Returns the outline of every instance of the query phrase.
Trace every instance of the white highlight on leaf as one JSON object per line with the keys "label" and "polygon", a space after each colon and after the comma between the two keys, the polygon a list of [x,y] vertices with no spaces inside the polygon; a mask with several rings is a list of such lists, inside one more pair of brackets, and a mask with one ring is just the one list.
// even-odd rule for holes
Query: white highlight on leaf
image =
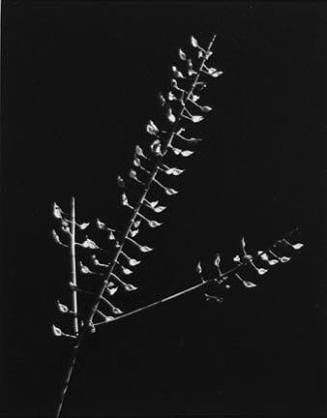
{"label": "white highlight on leaf", "polygon": [[156,155],[162,155],[161,144],[160,140],[158,139],[156,139],[150,146],[152,152]]}
{"label": "white highlight on leaf", "polygon": [[173,110],[169,107],[167,110],[167,120],[168,118],[169,122],[174,123],[176,122],[176,118],[172,111]]}
{"label": "white highlight on leaf", "polygon": [[133,273],[133,271],[127,268],[122,265],[120,265],[122,271],[124,275],[129,275]]}
{"label": "white highlight on leaf", "polygon": [[194,154],[194,151],[188,150],[183,150],[181,153],[182,156],[185,157],[192,156],[190,155]]}
{"label": "white highlight on leaf", "polygon": [[247,288],[253,288],[258,286],[254,283],[253,282],[244,280],[238,273],[235,273],[235,277],[242,282],[243,285]]}
{"label": "white highlight on leaf", "polygon": [[81,273],[86,274],[94,274],[94,272],[93,272],[85,265],[80,261],[79,264]]}
{"label": "white highlight on leaf", "polygon": [[83,247],[89,249],[100,249],[97,244],[93,241],[91,239],[87,238],[82,244],[79,244]]}
{"label": "white highlight on leaf", "polygon": [[182,61],[185,61],[186,59],[186,55],[180,48],[178,51],[179,56]]}
{"label": "white highlight on leaf", "polygon": [[139,145],[136,145],[135,150],[136,155],[145,159],[148,159],[145,155],[142,149]]}
{"label": "white highlight on leaf", "polygon": [[172,167],[174,168],[169,168],[165,170],[165,172],[168,176],[169,175],[177,176],[181,174],[186,170],[177,168]]}
{"label": "white highlight on leaf", "polygon": [[85,230],[90,224],[90,222],[85,222],[87,223],[83,223],[78,225],[81,230]]}
{"label": "white highlight on leaf", "polygon": [[69,312],[69,308],[65,305],[63,304],[58,300],[57,301],[57,305],[58,309],[60,312],[65,314]]}
{"label": "white highlight on leaf", "polygon": [[237,263],[240,263],[241,262],[240,257],[241,256],[238,255],[234,256],[233,261]]}
{"label": "white highlight on leaf", "polygon": [[98,228],[102,230],[106,229],[106,227],[105,223],[101,221],[97,218],[96,220],[96,224]]}
{"label": "white highlight on leaf", "polygon": [[162,223],[160,223],[154,220],[150,220],[149,219],[148,224],[151,228],[156,228],[162,225]]}
{"label": "white highlight on leaf", "polygon": [[199,44],[197,39],[192,35],[191,38],[191,45],[196,48],[199,47]]}
{"label": "white highlight on leaf", "polygon": [[111,296],[112,296],[118,291],[118,287],[108,287],[106,288],[108,292],[110,295]]}
{"label": "white highlight on leaf", "polygon": [[54,202],[53,205],[53,213],[54,217],[58,219],[62,219],[62,214],[63,212],[59,206]]}
{"label": "white highlight on leaf", "polygon": [[59,337],[63,335],[63,334],[60,328],[59,328],[54,325],[52,325],[52,329],[53,333],[56,337]]}
{"label": "white highlight on leaf", "polygon": [[185,78],[182,72],[178,70],[179,69],[175,66],[172,66],[173,75],[177,78],[185,79],[183,78]]}
{"label": "white highlight on leaf", "polygon": [[126,187],[124,179],[120,176],[118,176],[117,179],[118,186],[121,188],[125,188]]}
{"label": "white highlight on leaf", "polygon": [[159,132],[159,130],[157,126],[156,126],[152,120],[150,120],[146,127],[146,131],[151,135],[157,136]]}

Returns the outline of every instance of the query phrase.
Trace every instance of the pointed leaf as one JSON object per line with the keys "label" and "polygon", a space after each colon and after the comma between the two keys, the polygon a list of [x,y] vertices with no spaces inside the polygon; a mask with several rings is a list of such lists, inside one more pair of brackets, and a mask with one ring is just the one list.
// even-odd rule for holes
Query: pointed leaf
{"label": "pointed leaf", "polygon": [[196,48],[200,46],[199,45],[197,40],[192,34],[191,39],[191,45]]}
{"label": "pointed leaf", "polygon": [[83,223],[79,225],[79,227],[81,230],[85,230],[90,224],[90,222],[85,222],[87,223]]}
{"label": "pointed leaf", "polygon": [[128,291],[134,291],[138,289],[137,287],[132,284],[126,283],[123,285],[125,290]]}
{"label": "pointed leaf", "polygon": [[121,188],[126,188],[125,182],[123,178],[120,176],[118,176],[117,179],[118,186]]}
{"label": "pointed leaf", "polygon": [[194,151],[186,150],[185,150],[181,152],[181,154],[183,157],[187,157],[192,155],[193,153],[194,155]]}
{"label": "pointed leaf", "polygon": [[175,168],[168,168],[165,172],[166,174],[171,175],[177,176],[183,173],[186,170]]}
{"label": "pointed leaf", "polygon": [[59,328],[54,325],[52,325],[52,329],[53,333],[56,337],[58,337],[62,336],[62,332],[60,328]]}
{"label": "pointed leaf", "polygon": [[61,301],[57,300],[57,306],[60,312],[66,314],[64,313],[68,313],[69,312],[69,308],[65,305],[59,302]]}
{"label": "pointed leaf", "polygon": [[133,273],[133,271],[127,268],[122,265],[120,266],[122,271],[124,275],[129,275]]}
{"label": "pointed leaf", "polygon": [[146,131],[151,135],[157,136],[159,132],[159,130],[157,126],[156,126],[152,120],[150,120],[146,127]]}
{"label": "pointed leaf", "polygon": [[145,253],[153,251],[153,248],[149,247],[145,245],[144,246],[140,246],[139,248],[141,252]]}
{"label": "pointed leaf", "polygon": [[179,56],[182,61],[185,61],[186,59],[187,58],[185,53],[180,49],[178,51]]}
{"label": "pointed leaf", "polygon": [[99,229],[103,230],[107,228],[106,227],[105,223],[101,221],[97,218],[96,221],[96,225]]}
{"label": "pointed leaf", "polygon": [[193,115],[191,118],[191,119],[193,123],[197,123],[201,122],[204,118],[203,116],[199,115]]}
{"label": "pointed leaf", "polygon": [[154,220],[150,220],[149,222],[148,220],[148,225],[152,228],[156,228],[162,225],[162,223],[160,223]]}
{"label": "pointed leaf", "polygon": [[129,265],[131,266],[135,266],[141,263],[141,261],[131,258],[128,260]]}
{"label": "pointed leaf", "polygon": [[173,195],[178,194],[178,191],[172,188],[165,188],[165,193],[168,195]]}
{"label": "pointed leaf", "polygon": [[202,274],[202,270],[203,272],[201,263],[200,261],[197,263],[196,270],[198,274]]}
{"label": "pointed leaf", "polygon": [[53,205],[53,213],[54,217],[58,219],[62,219],[62,213],[63,213],[60,207],[54,202]]}
{"label": "pointed leaf", "polygon": [[152,209],[155,211],[153,212],[160,213],[166,209],[166,207],[164,206],[158,206]]}
{"label": "pointed leaf", "polygon": [[93,241],[91,239],[87,238],[81,245],[82,247],[90,249],[99,249],[98,245]]}
{"label": "pointed leaf", "polygon": [[160,94],[158,95],[161,106],[165,106],[166,104],[166,100],[162,93],[158,93]]}
{"label": "pointed leaf", "polygon": [[142,149],[139,145],[136,145],[135,150],[136,155],[145,159],[147,159],[147,158],[144,153]]}
{"label": "pointed leaf", "polygon": [[168,118],[169,122],[174,123],[176,122],[176,118],[174,114],[173,115],[172,110],[173,109],[169,108],[167,110],[167,120]]}

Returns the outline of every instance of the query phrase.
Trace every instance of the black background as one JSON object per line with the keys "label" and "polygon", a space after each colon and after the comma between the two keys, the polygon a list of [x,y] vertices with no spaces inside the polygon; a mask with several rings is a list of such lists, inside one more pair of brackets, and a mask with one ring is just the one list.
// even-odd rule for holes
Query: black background
{"label": "black background", "polygon": [[83,344],[64,410],[66,415],[84,416],[177,415],[301,416],[326,414],[326,364],[325,360],[326,288],[324,221],[326,188],[325,147],[327,128],[325,116],[326,78],[326,5],[312,2],[170,3],[42,1],[5,1],[2,8],[2,100],[1,207],[2,317],[1,416],[48,416],[53,414],[71,349],[69,342],[53,337],[50,326],[53,322],[63,327],[54,302],[59,298],[68,304],[69,259],[63,248],[56,248],[49,232],[57,225],[51,215],[53,200],[68,210],[72,193],[76,196],[78,218],[84,221],[99,218],[114,226],[122,224],[128,215],[119,205],[116,175],[126,175],[136,143],[146,146],[149,140],[144,129],[147,120],[158,118],[157,92],[169,89],[170,66],[177,62],[177,48],[188,50],[191,33],[205,46],[213,33],[217,33],[212,64],[225,71],[221,78],[211,80],[202,100],[215,108],[192,132],[205,138],[193,156],[175,164],[188,169],[173,185],[182,192],[169,200],[169,209],[160,217],[166,224],[157,230],[144,231],[140,240],[156,247],[137,270],[133,282],[142,288],[141,301],[150,301],[197,282],[195,266],[199,259],[209,266],[217,249],[221,252],[226,269],[239,249],[240,239],[244,234],[251,249],[262,248],[298,225],[306,248],[289,263],[271,270],[256,289],[245,290],[233,283],[223,304],[207,303],[199,292],[126,320],[102,328]]}

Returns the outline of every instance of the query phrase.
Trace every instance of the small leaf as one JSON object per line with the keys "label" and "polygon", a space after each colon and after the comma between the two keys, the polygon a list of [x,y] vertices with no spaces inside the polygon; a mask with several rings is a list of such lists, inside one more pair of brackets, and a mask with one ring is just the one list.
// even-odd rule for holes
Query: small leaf
{"label": "small leaf", "polygon": [[200,261],[197,263],[196,270],[198,274],[202,274],[202,270],[203,272],[201,263]]}
{"label": "small leaf", "polygon": [[52,230],[52,235],[56,243],[61,244],[60,238],[59,237],[55,230]]}
{"label": "small leaf", "polygon": [[82,247],[90,249],[99,249],[98,245],[93,241],[91,239],[87,238],[81,245],[82,245]]}
{"label": "small leaf", "polygon": [[116,307],[112,307],[112,312],[117,315],[123,314],[123,311],[120,309]]}
{"label": "small leaf", "polygon": [[200,46],[199,45],[197,40],[192,34],[191,39],[191,45],[196,48]]}
{"label": "small leaf", "polygon": [[62,213],[63,213],[60,207],[54,202],[53,205],[53,213],[54,217],[58,219],[62,219]]}
{"label": "small leaf", "polygon": [[79,225],[79,227],[81,230],[85,230],[90,224],[90,222],[86,222],[88,223],[83,223]]}
{"label": "small leaf", "polygon": [[153,251],[153,248],[149,247],[145,245],[144,246],[140,246],[139,248],[141,252],[145,253]]}
{"label": "small leaf", "polygon": [[141,261],[131,258],[128,260],[129,265],[131,266],[135,266],[141,263]]}
{"label": "small leaf", "polygon": [[86,274],[93,274],[93,272],[86,266],[80,261],[79,264],[81,273]]}
{"label": "small leaf", "polygon": [[125,193],[122,193],[121,199],[123,207],[124,206],[125,206],[129,205],[128,200],[128,199]]}
{"label": "small leaf", "polygon": [[280,258],[280,260],[282,263],[286,263],[292,259],[289,257],[284,256]]}
{"label": "small leaf", "polygon": [[218,268],[220,267],[221,259],[220,255],[221,254],[217,253],[214,261],[214,265]]}
{"label": "small leaf", "polygon": [[135,228],[138,228],[140,226],[141,222],[140,218],[139,220],[135,220],[133,224]]}
{"label": "small leaf", "polygon": [[123,274],[128,275],[132,274],[133,272],[133,271],[121,265],[121,269],[123,273]]}
{"label": "small leaf", "polygon": [[183,157],[187,157],[192,155],[193,153],[194,155],[194,151],[186,150],[185,150],[181,152],[181,154]]}
{"label": "small leaf", "polygon": [[177,100],[177,97],[170,91],[169,90],[168,96],[168,100],[171,101]]}
{"label": "small leaf", "polygon": [[133,291],[137,290],[137,287],[131,284],[127,283],[126,283],[123,285],[125,290],[128,291]]}
{"label": "small leaf", "polygon": [[160,223],[154,220],[150,220],[149,222],[148,220],[148,225],[152,228],[156,228],[162,225],[162,223]]}
{"label": "small leaf", "polygon": [[165,106],[166,104],[166,100],[162,93],[159,93],[158,96],[160,103],[161,106]]}
{"label": "small leaf", "polygon": [[268,270],[263,268],[259,268],[258,270],[257,268],[257,271],[259,275],[263,275],[267,273],[268,271]]}
{"label": "small leaf", "polygon": [[96,221],[96,225],[99,229],[103,230],[107,228],[106,227],[105,223],[104,223],[97,218]]}
{"label": "small leaf", "polygon": [[203,116],[199,115],[193,115],[191,118],[191,119],[193,123],[197,123],[201,122],[204,118]]}
{"label": "small leaf", "polygon": [[110,295],[111,296],[112,296],[118,291],[118,287],[114,287],[108,288],[107,286],[107,290]]}
{"label": "small leaf", "polygon": [[216,78],[223,74],[223,71],[219,71],[217,70],[209,74],[213,77]]}
{"label": "small leaf", "polygon": [[123,178],[120,176],[118,176],[117,179],[118,186],[121,188],[126,188],[125,182]]}
{"label": "small leaf", "polygon": [[160,213],[166,209],[166,207],[164,206],[158,206],[152,209],[155,211],[153,212]]}
{"label": "small leaf", "polygon": [[239,255],[236,255],[233,259],[234,262],[239,263],[241,262],[240,257]]}
{"label": "small leaf", "polygon": [[161,155],[161,143],[159,139],[154,140],[150,147],[152,152],[156,155]]}
{"label": "small leaf", "polygon": [[159,130],[157,126],[156,126],[152,120],[150,120],[146,127],[146,131],[151,135],[157,136],[159,132]]}
{"label": "small leaf", "polygon": [[175,168],[170,168],[166,170],[165,169],[165,173],[169,175],[172,175],[177,176],[183,173],[186,170]]}
{"label": "small leaf", "polygon": [[147,158],[144,153],[142,149],[139,145],[136,145],[135,150],[136,155],[137,155],[145,159],[147,159]]}
{"label": "small leaf", "polygon": [[115,240],[115,236],[113,232],[114,231],[110,231],[109,236],[108,234],[108,239],[111,240]]}
{"label": "small leaf", "polygon": [[250,281],[243,280],[243,285],[247,288],[254,288],[258,286],[254,283]]}
{"label": "small leaf", "polygon": [[62,336],[62,332],[60,328],[59,328],[54,325],[52,325],[52,329],[53,333],[56,337],[58,337]]}
{"label": "small leaf", "polygon": [[208,106],[202,106],[201,109],[203,112],[207,113],[211,111],[212,111],[212,107]]}
{"label": "small leaf", "polygon": [[57,306],[60,312],[66,314],[64,313],[68,313],[69,312],[69,308],[65,305],[59,302],[61,301],[57,300]]}
{"label": "small leaf", "polygon": [[137,229],[133,230],[131,230],[129,234],[130,234],[131,237],[135,237],[139,232],[139,230]]}
{"label": "small leaf", "polygon": [[185,78],[181,71],[178,70],[176,66],[172,66],[173,75],[177,78],[185,79],[183,78]]}
{"label": "small leaf", "polygon": [[169,122],[174,123],[176,122],[176,118],[174,114],[172,113],[172,109],[169,107],[167,110],[167,120],[168,118]]}
{"label": "small leaf", "polygon": [[186,54],[180,49],[179,48],[178,52],[180,59],[184,61],[186,60]]}
{"label": "small leaf", "polygon": [[292,245],[293,247],[293,249],[298,250],[300,249],[305,245],[301,243],[297,243]]}
{"label": "small leaf", "polygon": [[173,195],[178,194],[178,191],[172,188],[165,188],[165,193],[168,195]]}

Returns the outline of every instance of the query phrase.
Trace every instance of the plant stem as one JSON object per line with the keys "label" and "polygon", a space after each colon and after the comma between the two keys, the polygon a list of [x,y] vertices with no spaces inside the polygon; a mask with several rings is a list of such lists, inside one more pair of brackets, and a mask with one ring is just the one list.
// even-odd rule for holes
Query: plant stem
{"label": "plant stem", "polygon": [[[75,197],[72,197],[71,204],[71,233],[70,237],[71,237],[70,241],[71,259],[71,268],[72,282],[74,286],[77,286],[76,260],[76,216],[75,201]],[[76,288],[72,288],[72,305],[74,316],[73,320],[74,322],[74,332],[77,336],[79,332],[78,313],[78,307],[77,292]]]}

